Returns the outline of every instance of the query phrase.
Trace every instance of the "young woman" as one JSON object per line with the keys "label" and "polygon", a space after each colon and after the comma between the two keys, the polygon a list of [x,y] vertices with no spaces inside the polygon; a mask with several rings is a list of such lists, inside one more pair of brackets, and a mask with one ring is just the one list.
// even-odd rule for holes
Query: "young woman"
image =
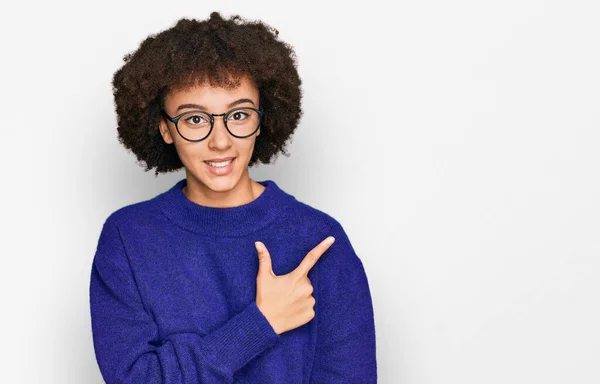
{"label": "young woman", "polygon": [[186,177],[154,198],[120,208],[108,216],[101,230],[91,272],[90,302],[94,347],[101,374],[107,383],[375,383],[377,378],[373,305],[365,271],[340,223],[330,216],[295,199],[271,180],[255,181],[249,178],[248,167],[260,162],[269,164],[284,147],[296,128],[301,115],[301,92],[293,48],[278,39],[278,31],[259,21],[250,23],[235,15],[226,21],[214,11],[206,21],[181,19],[172,28],[146,38],[135,52],[124,57],[125,64],[114,75],[113,82],[120,142],[157,174],[184,169]]}

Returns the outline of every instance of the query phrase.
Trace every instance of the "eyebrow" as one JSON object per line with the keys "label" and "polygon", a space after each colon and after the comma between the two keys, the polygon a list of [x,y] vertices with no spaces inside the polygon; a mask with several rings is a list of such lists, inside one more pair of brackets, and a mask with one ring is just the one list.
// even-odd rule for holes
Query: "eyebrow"
{"label": "eyebrow", "polygon": [[[196,104],[183,104],[178,107],[176,111],[179,111],[183,109],[193,108],[196,109],[204,110],[208,109],[204,106]],[[255,105],[253,101],[251,99],[245,98],[241,98],[229,104],[228,103],[228,108],[230,108],[236,105],[248,102],[253,104],[254,105]]]}

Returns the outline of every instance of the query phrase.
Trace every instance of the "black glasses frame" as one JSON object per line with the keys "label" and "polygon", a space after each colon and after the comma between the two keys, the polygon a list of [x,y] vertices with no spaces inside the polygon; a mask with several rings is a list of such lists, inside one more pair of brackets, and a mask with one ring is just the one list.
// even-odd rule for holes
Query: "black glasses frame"
{"label": "black glasses frame", "polygon": [[[179,135],[185,140],[192,142],[199,142],[204,140],[210,136],[214,127],[214,117],[223,116],[223,121],[228,133],[237,138],[246,138],[251,136],[255,133],[260,129],[265,112],[261,110],[255,108],[249,107],[238,107],[240,108],[235,108],[225,113],[219,114],[212,114],[205,111],[199,110],[193,110],[184,112],[174,117],[170,117],[164,109],[161,109],[161,114],[174,124]],[[209,116],[211,125],[210,129],[208,133],[205,137],[201,139],[193,140],[187,138],[182,135],[178,128],[178,122],[180,118],[184,115],[191,113],[192,112],[200,112],[204,114]],[[244,136],[238,136],[232,133],[229,129],[227,125],[227,119],[229,115],[237,111],[248,109],[256,111],[259,115],[259,123],[257,128],[253,132],[248,135]]]}

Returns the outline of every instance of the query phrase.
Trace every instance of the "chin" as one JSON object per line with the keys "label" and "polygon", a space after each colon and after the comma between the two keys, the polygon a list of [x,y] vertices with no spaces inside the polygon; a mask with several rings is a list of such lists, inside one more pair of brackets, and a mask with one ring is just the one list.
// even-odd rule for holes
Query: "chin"
{"label": "chin", "polygon": [[208,188],[216,192],[223,192],[231,190],[236,186],[239,181],[239,177],[233,173],[226,176],[209,176],[205,184]]}

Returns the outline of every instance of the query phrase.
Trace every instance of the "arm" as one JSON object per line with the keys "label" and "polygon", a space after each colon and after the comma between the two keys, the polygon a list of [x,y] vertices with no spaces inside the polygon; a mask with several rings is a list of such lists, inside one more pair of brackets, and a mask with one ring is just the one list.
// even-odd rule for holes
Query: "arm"
{"label": "arm", "polygon": [[340,224],[335,222],[331,233],[337,240],[322,257],[319,272],[319,290],[316,304],[317,336],[316,352],[310,382],[311,384],[362,383],[377,383],[376,345],[373,307],[367,277],[362,262],[356,254],[346,234]]}
{"label": "arm", "polygon": [[94,347],[98,364],[103,377],[108,384],[145,383],[232,383],[234,373],[267,348],[275,344],[279,337],[253,301],[244,309],[219,328],[206,336],[191,332],[172,334],[160,340],[157,326],[150,313],[145,310],[117,226],[109,216],[102,229],[92,267],[89,293]]}

